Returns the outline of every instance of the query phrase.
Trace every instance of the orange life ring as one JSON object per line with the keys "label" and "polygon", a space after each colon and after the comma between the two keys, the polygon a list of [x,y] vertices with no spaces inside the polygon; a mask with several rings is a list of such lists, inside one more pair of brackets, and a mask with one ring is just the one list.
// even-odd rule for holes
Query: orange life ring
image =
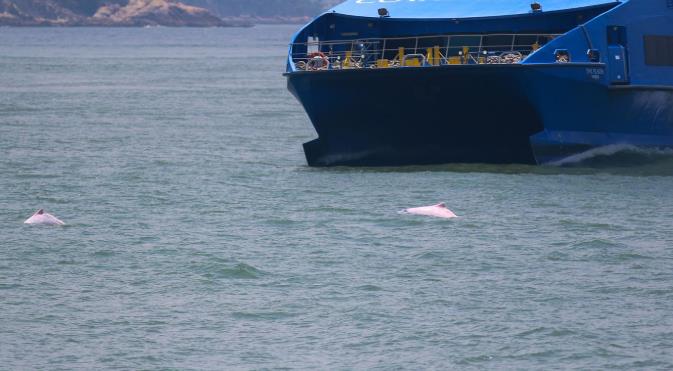
{"label": "orange life ring", "polygon": [[322,58],[327,58],[325,54],[321,52],[313,52],[308,54],[308,58],[310,59],[315,57],[318,56]]}
{"label": "orange life ring", "polygon": [[308,54],[307,59],[307,69],[315,70],[323,68],[329,66],[329,60],[325,54],[321,52],[313,52]]}

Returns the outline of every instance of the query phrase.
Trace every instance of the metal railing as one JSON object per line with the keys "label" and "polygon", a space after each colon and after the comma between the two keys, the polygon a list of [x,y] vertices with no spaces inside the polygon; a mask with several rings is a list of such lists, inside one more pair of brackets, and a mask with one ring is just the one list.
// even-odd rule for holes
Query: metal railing
{"label": "metal railing", "polygon": [[327,41],[311,40],[305,43],[291,43],[291,59],[296,70],[314,71],[336,69],[386,68],[407,67],[428,67],[444,65],[489,64],[508,64],[519,63],[533,52],[560,35],[556,34],[489,34],[485,35],[445,35],[414,37],[384,38]]}

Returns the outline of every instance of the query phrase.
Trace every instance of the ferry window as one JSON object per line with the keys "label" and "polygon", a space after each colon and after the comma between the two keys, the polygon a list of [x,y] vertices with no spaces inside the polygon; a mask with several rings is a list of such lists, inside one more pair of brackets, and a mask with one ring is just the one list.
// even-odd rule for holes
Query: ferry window
{"label": "ferry window", "polygon": [[452,36],[449,43],[450,45],[448,52],[448,56],[458,56],[462,54],[466,47],[469,50],[475,51],[479,49],[481,45],[482,41],[482,36]]}
{"label": "ferry window", "polygon": [[515,40],[513,39],[513,35],[489,35],[483,37],[483,49],[489,51],[503,51],[510,50],[515,43]]}
{"label": "ferry window", "polygon": [[668,36],[646,35],[644,38],[646,64],[653,66],[673,66],[673,36]]}
{"label": "ferry window", "polygon": [[626,27],[622,26],[608,26],[607,30],[608,40],[608,44],[613,45],[618,45],[627,46],[627,42]]}

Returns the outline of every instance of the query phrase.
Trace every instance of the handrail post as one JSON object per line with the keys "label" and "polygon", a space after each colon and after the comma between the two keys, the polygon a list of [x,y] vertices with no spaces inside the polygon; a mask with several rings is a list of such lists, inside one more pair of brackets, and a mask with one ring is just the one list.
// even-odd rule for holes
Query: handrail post
{"label": "handrail post", "polygon": [[381,59],[385,59],[386,45],[387,38],[383,38],[382,51]]}
{"label": "handrail post", "polygon": [[516,40],[516,34],[513,34],[512,37],[512,42],[511,51],[514,51],[514,48]]}
{"label": "handrail post", "polygon": [[482,34],[480,37],[480,43],[478,53],[478,59],[481,55],[483,46],[483,41],[484,37]]}

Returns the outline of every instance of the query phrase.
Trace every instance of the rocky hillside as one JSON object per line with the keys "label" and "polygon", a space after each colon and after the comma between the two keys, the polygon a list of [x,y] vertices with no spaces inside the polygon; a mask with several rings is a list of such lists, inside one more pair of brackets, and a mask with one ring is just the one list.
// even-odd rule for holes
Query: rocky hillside
{"label": "rocky hillside", "polygon": [[206,8],[225,20],[231,21],[259,23],[303,23],[325,10],[343,1],[344,0],[180,0],[187,4]]}
{"label": "rocky hillside", "polygon": [[88,20],[95,24],[132,26],[157,25],[184,26],[206,27],[209,26],[224,26],[228,25],[224,21],[208,10],[202,8],[186,5],[182,3],[163,0],[131,0],[126,4],[122,4],[108,3],[100,7]]}
{"label": "rocky hillside", "polygon": [[301,21],[314,16],[340,0],[122,0],[0,0],[0,25],[27,26],[152,26],[156,25],[205,27],[247,25],[251,23]]}
{"label": "rocky hillside", "polygon": [[286,17],[309,16],[315,16],[325,9],[344,0],[182,0],[184,3],[205,8],[222,17],[252,16],[255,17]]}

